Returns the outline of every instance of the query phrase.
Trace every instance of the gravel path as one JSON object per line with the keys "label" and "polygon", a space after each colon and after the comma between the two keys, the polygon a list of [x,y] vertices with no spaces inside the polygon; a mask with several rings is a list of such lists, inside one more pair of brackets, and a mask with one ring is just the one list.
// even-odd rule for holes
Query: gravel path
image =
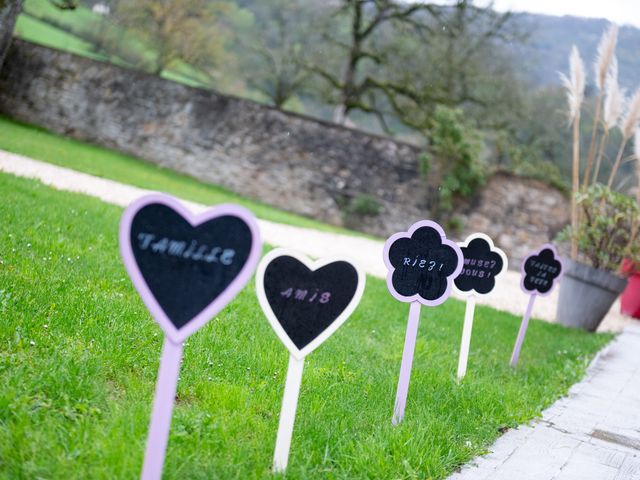
{"label": "gravel path", "polygon": [[[359,264],[367,273],[383,279],[387,272],[382,260],[383,242],[362,237],[323,232],[312,229],[291,226],[259,219],[263,240],[271,245],[292,248],[312,257],[339,256],[351,259]],[[81,193],[96,197],[106,202],[124,207],[151,191],[140,188],[82,173],[0,150],[0,170],[14,175],[36,179],[57,189]],[[489,305],[497,309],[520,315],[524,313],[528,298],[519,288],[520,274],[515,271],[508,271],[499,280],[493,293],[478,300],[479,304]],[[537,298],[532,316],[549,321],[554,321],[558,294],[557,288],[549,297]],[[598,330],[619,332],[633,320],[620,314],[619,302],[616,302]],[[184,201],[194,211],[205,209],[204,205]]]}

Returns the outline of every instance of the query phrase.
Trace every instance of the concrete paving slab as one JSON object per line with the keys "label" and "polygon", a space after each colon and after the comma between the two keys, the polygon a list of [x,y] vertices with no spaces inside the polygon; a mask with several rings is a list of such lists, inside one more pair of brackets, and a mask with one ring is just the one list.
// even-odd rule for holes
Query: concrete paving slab
{"label": "concrete paving slab", "polygon": [[614,480],[640,479],[640,390],[640,324],[630,324],[591,364],[584,379],[572,388],[570,395],[558,401],[542,413],[542,418],[533,422],[527,427],[532,432],[523,439],[518,430],[506,432],[490,449],[492,453],[474,460],[451,476],[450,480],[516,479],[521,480]]}

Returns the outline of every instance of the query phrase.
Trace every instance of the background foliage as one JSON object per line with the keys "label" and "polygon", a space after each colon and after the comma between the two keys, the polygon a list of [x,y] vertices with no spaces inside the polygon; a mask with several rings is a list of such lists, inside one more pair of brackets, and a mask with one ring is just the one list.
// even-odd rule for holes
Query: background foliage
{"label": "background foliage", "polygon": [[[73,1],[27,0],[16,30],[17,35],[132,68],[137,68],[188,84],[234,94],[287,109],[425,145],[435,144],[436,112],[441,107],[459,110],[483,145],[478,154],[487,167],[506,169],[563,187],[570,177],[570,141],[557,71],[566,71],[566,58],[572,43],[576,43],[587,59],[593,57],[605,21],[523,14],[500,14],[464,0],[449,6],[426,3],[413,4],[389,0],[341,0],[333,2],[311,2],[300,0],[144,0],[133,2],[117,0],[81,0]],[[624,27],[620,29],[618,52],[621,86],[631,89],[640,83],[640,65],[634,53],[640,39],[640,29]],[[629,193],[633,188],[631,161],[623,163],[616,188]],[[602,175],[607,177],[615,157],[615,138],[606,147]],[[584,122],[588,126],[594,103],[594,88],[588,85]],[[462,177],[446,188],[454,196],[468,189],[454,184],[475,183]],[[52,3],[76,6],[61,10]]]}

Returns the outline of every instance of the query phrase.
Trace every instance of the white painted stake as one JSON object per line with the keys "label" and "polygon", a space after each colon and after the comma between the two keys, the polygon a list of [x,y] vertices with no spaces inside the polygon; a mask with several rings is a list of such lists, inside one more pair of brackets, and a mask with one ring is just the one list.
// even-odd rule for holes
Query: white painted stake
{"label": "white painted stake", "polygon": [[464,322],[461,343],[457,377],[459,381],[463,379],[466,373],[472,330],[474,316],[475,304],[476,303],[475,296],[472,295],[467,298]]}
{"label": "white painted stake", "polygon": [[290,448],[302,377],[304,362],[304,358],[298,359],[290,354],[280,417],[275,449],[273,464],[273,473],[284,472],[287,467]]}

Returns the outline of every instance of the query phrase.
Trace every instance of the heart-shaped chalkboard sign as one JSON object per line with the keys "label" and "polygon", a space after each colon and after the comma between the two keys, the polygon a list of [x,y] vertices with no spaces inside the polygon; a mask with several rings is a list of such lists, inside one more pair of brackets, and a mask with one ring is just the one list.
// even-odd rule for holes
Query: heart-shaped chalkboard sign
{"label": "heart-shaped chalkboard sign", "polygon": [[490,293],[494,289],[496,282],[496,278],[507,269],[508,261],[505,253],[500,249],[494,246],[493,242],[490,237],[482,233],[473,233],[467,237],[463,243],[459,243],[464,259],[463,264],[463,268],[460,274],[454,281],[455,286],[458,291],[464,295],[485,295]]}
{"label": "heart-shaped chalkboard sign", "polygon": [[436,306],[444,302],[450,294],[454,280],[461,271],[463,264],[463,259],[461,251],[457,244],[447,238],[441,226],[431,220],[423,220],[412,225],[408,232],[399,232],[388,238],[385,244],[383,254],[385,264],[388,268],[387,285],[392,295],[398,300],[405,302],[412,302],[416,301],[426,306]]}
{"label": "heart-shaped chalkboard sign", "polygon": [[295,358],[302,359],[316,348],[342,325],[356,308],[363,294],[365,282],[365,276],[358,268],[348,261],[339,259],[322,259],[315,262],[292,250],[279,248],[271,251],[261,260],[256,273],[256,291],[261,306],[277,335]]}
{"label": "heart-shaped chalkboard sign", "polygon": [[256,220],[248,210],[235,205],[220,205],[197,215],[193,214],[174,198],[163,194],[153,194],[141,198],[130,205],[125,211],[121,220],[119,236],[121,253],[126,268],[143,301],[165,333],[175,343],[180,343],[201,327],[226,305],[248,282],[259,259],[261,241]]}

